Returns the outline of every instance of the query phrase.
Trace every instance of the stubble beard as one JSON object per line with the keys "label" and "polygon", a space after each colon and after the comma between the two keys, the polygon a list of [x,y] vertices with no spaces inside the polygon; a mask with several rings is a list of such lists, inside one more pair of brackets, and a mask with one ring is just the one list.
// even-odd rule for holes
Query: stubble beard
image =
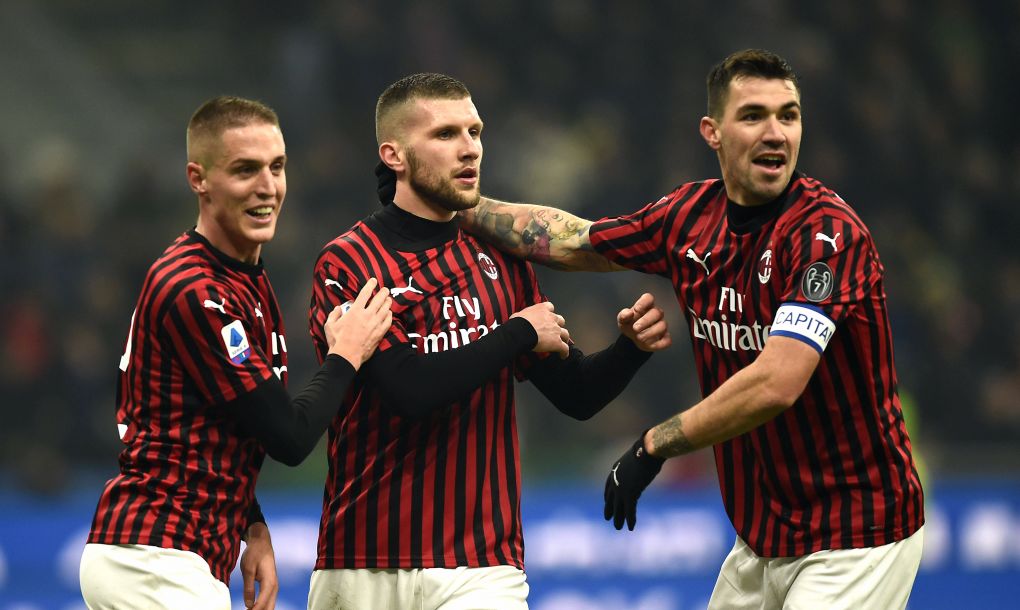
{"label": "stubble beard", "polygon": [[422,165],[412,150],[408,150],[408,164],[410,172],[410,187],[426,202],[436,205],[445,210],[453,212],[471,209],[477,206],[480,200],[480,192],[477,188],[471,191],[463,192],[454,188],[450,181],[445,181],[438,175]]}

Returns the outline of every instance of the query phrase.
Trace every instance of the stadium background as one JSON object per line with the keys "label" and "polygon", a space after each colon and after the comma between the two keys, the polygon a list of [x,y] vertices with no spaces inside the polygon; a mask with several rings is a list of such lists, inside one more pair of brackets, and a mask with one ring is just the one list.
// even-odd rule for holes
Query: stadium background
{"label": "stadium background", "polygon": [[[870,226],[884,259],[901,389],[929,493],[929,538],[912,608],[1011,607],[1020,591],[1020,197],[1016,64],[1020,57],[1020,2],[933,0],[669,2],[495,0],[479,2],[173,2],[14,0],[3,3],[0,22],[0,246],[0,609],[77,608],[77,556],[102,483],[115,470],[118,442],[112,415],[116,365],[147,264],[195,220],[195,202],[184,181],[184,125],[198,103],[221,92],[263,99],[280,113],[290,157],[287,205],[266,263],[284,309],[293,387],[301,387],[314,368],[306,318],[311,264],[321,245],[375,208],[373,110],[378,92],[399,76],[418,71],[447,72],[467,83],[486,123],[483,192],[500,198],[554,203],[589,219],[631,211],[687,180],[718,176],[718,164],[695,130],[704,109],[704,77],[710,65],[733,50],[759,45],[785,55],[802,78],[805,131],[800,168],[840,192]],[[583,349],[600,349],[615,335],[614,314],[643,291],[654,292],[670,317],[676,345],[651,361],[619,400],[592,421],[579,424],[559,414],[524,385],[518,398],[529,570],[533,608],[686,610],[702,607],[732,536],[719,503],[710,451],[670,462],[656,482],[636,534],[619,534],[601,521],[601,489],[607,467],[640,430],[696,400],[698,393],[685,326],[666,281],[637,274],[561,274],[542,269],[540,279]],[[281,608],[303,607],[325,464],[321,446],[300,469],[268,464],[259,485],[281,563]]]}

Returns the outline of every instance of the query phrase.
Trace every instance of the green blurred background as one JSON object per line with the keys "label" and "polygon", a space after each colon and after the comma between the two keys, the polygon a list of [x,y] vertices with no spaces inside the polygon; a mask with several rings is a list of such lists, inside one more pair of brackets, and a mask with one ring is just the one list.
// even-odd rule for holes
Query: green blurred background
{"label": "green blurred background", "polygon": [[[0,9],[0,112],[5,130],[0,142],[0,482],[6,490],[57,499],[70,489],[95,489],[114,472],[119,443],[113,418],[117,364],[142,278],[149,263],[196,218],[196,204],[184,180],[184,128],[191,113],[205,98],[224,93],[259,98],[279,111],[288,147],[289,194],[277,236],[263,253],[287,320],[291,386],[300,389],[315,367],[306,321],[311,265],[321,245],[375,208],[373,110],[383,87],[412,71],[443,71],[467,83],[486,125],[482,191],[501,198],[552,203],[589,219],[634,210],[687,180],[719,176],[717,162],[696,132],[705,105],[704,78],[710,66],[735,49],[763,46],[788,58],[802,80],[805,133],[799,168],[838,191],[871,227],[884,261],[902,395],[909,406],[908,419],[935,494],[939,477],[1002,476],[1018,481],[1020,434],[1020,157],[1016,64],[1020,56],[1020,2],[873,0],[835,3],[788,0],[689,3],[615,1],[263,2],[10,1]],[[614,314],[644,291],[652,291],[669,314],[676,345],[650,362],[620,399],[589,423],[568,421],[525,385],[519,397],[521,448],[526,483],[600,485],[607,466],[640,430],[698,400],[687,330],[666,281],[631,272],[611,275],[565,274],[542,269],[540,281],[584,350],[598,350],[614,338]],[[326,466],[321,448],[298,470],[268,464],[259,489],[321,486]],[[699,485],[715,477],[709,451],[669,463],[661,485]]]}

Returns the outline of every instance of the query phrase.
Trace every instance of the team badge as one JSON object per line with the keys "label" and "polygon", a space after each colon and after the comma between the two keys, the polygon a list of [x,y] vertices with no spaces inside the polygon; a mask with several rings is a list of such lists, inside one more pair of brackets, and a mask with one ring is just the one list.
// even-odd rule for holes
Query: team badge
{"label": "team badge", "polygon": [[242,324],[240,320],[236,320],[221,328],[221,335],[227,350],[228,358],[235,364],[240,364],[246,361],[251,355],[251,348]]}
{"label": "team badge", "polygon": [[815,302],[819,302],[825,300],[832,294],[834,286],[834,276],[832,270],[826,263],[819,261],[809,266],[802,276],[801,287],[802,294],[808,301]]}
{"label": "team badge", "polygon": [[769,282],[772,271],[772,258],[773,254],[771,249],[767,249],[760,258],[758,270],[758,278],[761,284],[765,284]]}
{"label": "team badge", "polygon": [[484,253],[478,253],[477,258],[480,267],[485,274],[491,279],[496,280],[498,277],[498,270],[491,258]]}

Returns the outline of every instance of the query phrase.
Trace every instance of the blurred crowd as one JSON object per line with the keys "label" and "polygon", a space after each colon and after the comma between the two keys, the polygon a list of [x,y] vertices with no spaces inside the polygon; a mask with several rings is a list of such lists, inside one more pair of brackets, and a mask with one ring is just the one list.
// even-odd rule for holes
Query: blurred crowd
{"label": "blurred crowd", "polygon": [[[262,253],[286,316],[292,385],[299,388],[314,369],[307,324],[311,266],[321,245],[375,209],[373,105],[382,88],[406,73],[445,71],[468,84],[485,124],[482,192],[499,198],[551,203],[590,219],[632,211],[685,181],[718,176],[718,164],[695,129],[705,107],[704,78],[712,64],[740,47],[765,47],[787,57],[801,78],[805,132],[799,169],[837,190],[870,226],[884,261],[902,396],[915,443],[931,472],[971,476],[1016,473],[1020,463],[1020,265],[1020,155],[1015,64],[1020,55],[1020,4],[893,0],[834,3],[782,0],[713,3],[535,0],[246,3],[51,0],[17,3],[0,29],[0,70],[10,87],[0,103],[10,129],[0,152],[0,481],[46,494],[65,490],[84,472],[112,474],[119,445],[113,414],[117,365],[141,281],[150,262],[196,219],[196,204],[184,180],[184,129],[191,112],[207,98],[224,92],[261,99],[279,111],[288,147],[288,197],[276,238]],[[699,398],[687,331],[667,281],[630,272],[602,276],[539,271],[543,285],[583,349],[598,350],[615,337],[615,313],[646,290],[654,293],[671,318],[675,346],[653,358],[620,399],[591,422],[578,423],[560,415],[531,388],[521,387],[519,421],[526,481],[536,483],[568,477],[597,480],[632,436]],[[669,464],[674,484],[714,476],[709,451]],[[304,471],[306,480],[321,482],[322,453]]]}

